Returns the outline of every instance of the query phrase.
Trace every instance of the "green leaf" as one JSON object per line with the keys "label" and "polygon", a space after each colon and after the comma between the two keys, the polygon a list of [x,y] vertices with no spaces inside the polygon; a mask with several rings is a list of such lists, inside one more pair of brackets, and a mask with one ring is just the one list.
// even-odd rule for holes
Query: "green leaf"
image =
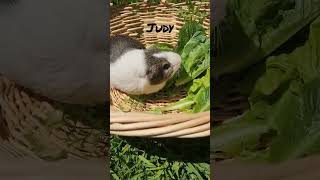
{"label": "green leaf", "polygon": [[[277,162],[299,157],[312,152],[320,151],[319,145],[316,144],[320,142],[320,117],[319,113],[320,97],[320,50],[320,17],[311,24],[309,38],[303,46],[297,48],[289,54],[284,54],[268,58],[266,64],[266,72],[257,82],[253,91],[249,99],[251,107],[244,117],[241,121],[223,125],[214,136],[220,138],[220,145],[226,152],[230,152],[240,156],[244,155],[241,149],[245,149],[245,155],[249,152],[260,154],[252,147],[253,143],[260,143],[257,138],[263,133],[259,129],[265,125],[266,129],[272,128],[278,133],[272,139],[271,144],[268,144],[264,152],[268,155],[259,154],[260,157],[265,157],[269,160]],[[245,141],[241,140],[241,144],[237,143],[237,134],[243,133]]]}
{"label": "green leaf", "polygon": [[196,102],[195,106],[193,108],[193,112],[199,112],[208,111],[210,108],[210,88],[201,88],[195,96],[194,98]]}
{"label": "green leaf", "polygon": [[198,180],[203,180],[203,178],[191,163],[187,163],[187,169],[191,172],[193,172],[196,176]]}
{"label": "green leaf", "polygon": [[115,173],[111,173],[112,177],[116,180],[120,180],[120,179]]}
{"label": "green leaf", "polygon": [[196,78],[209,67],[210,63],[210,42],[209,38],[207,38],[205,34],[201,32],[196,32],[192,38],[188,42],[185,46],[182,52],[181,56],[182,60],[182,64],[185,70],[192,79]]}
{"label": "green leaf", "polygon": [[268,131],[269,127],[268,122],[258,119],[254,117],[248,118],[253,115],[249,113],[246,115],[247,121],[245,118],[235,122],[229,123],[224,124],[215,128],[212,133],[214,134],[210,146],[211,151],[222,151],[234,155],[238,155],[247,148],[254,147],[258,144],[259,139],[262,134]]}
{"label": "green leaf", "polygon": [[140,155],[137,157],[149,167],[151,167],[155,168],[156,166],[149,161],[144,157]]}
{"label": "green leaf", "polygon": [[161,111],[165,111],[180,110],[178,109],[182,110],[190,107],[195,103],[194,99],[193,101],[192,98],[188,97],[190,98],[186,98],[182,99],[179,101],[170,105],[166,106],[162,108],[161,107]]}
{"label": "green leaf", "polygon": [[206,75],[199,79],[195,79],[193,82],[192,86],[189,88],[188,95],[187,97],[170,106],[171,107],[166,107],[163,109],[173,109],[173,107],[178,108],[181,110],[189,110],[195,113],[196,112],[201,112],[210,110],[210,68],[208,68],[206,74]]}
{"label": "green leaf", "polygon": [[221,42],[219,61],[216,62],[215,66],[216,70],[214,71],[215,77],[219,77],[225,74],[237,72],[241,71],[258,62],[262,61],[299,31],[310,24],[313,21],[320,15],[320,1],[305,0],[303,1],[281,0],[262,0],[258,1],[254,0],[229,0],[227,8],[229,12],[223,24],[219,24],[218,38]]}
{"label": "green leaf", "polygon": [[178,162],[174,162],[172,166],[172,168],[174,171],[176,176],[179,177],[179,175],[180,163]]}
{"label": "green leaf", "polygon": [[186,22],[182,27],[179,32],[178,41],[178,43],[176,51],[180,54],[187,43],[195,33],[199,31],[203,31],[204,33],[204,28],[198,23],[194,21],[188,21],[190,22]]}
{"label": "green leaf", "polygon": [[181,68],[179,72],[177,74],[177,79],[175,81],[175,86],[181,86],[186,84],[193,80],[188,74],[184,68]]}
{"label": "green leaf", "polygon": [[153,44],[147,47],[148,48],[157,49],[161,51],[173,51],[174,47],[173,49],[172,45],[164,43],[156,43],[158,44]]}
{"label": "green leaf", "polygon": [[272,144],[270,148],[270,160],[275,161],[281,161],[301,156],[309,150],[314,146],[316,141],[320,139],[320,111],[319,107],[320,103],[320,79],[317,79],[306,85],[303,91],[301,96],[294,94],[289,90],[285,94],[280,100],[274,107],[274,113],[271,117],[271,121],[272,121],[279,134]]}
{"label": "green leaf", "polygon": [[292,76],[294,69],[293,64],[287,61],[288,60],[287,55],[281,55],[277,57],[272,57],[267,61],[266,70],[267,68],[265,75],[260,78],[257,82],[256,84],[255,91],[256,91],[264,95],[269,95],[273,94],[275,90],[277,90],[280,86],[282,84],[294,77],[295,76]]}
{"label": "green leaf", "polygon": [[206,53],[204,59],[203,58],[202,63],[200,63],[196,66],[195,70],[191,73],[191,78],[194,79],[198,77],[202,73],[210,67],[210,52],[208,53]]}

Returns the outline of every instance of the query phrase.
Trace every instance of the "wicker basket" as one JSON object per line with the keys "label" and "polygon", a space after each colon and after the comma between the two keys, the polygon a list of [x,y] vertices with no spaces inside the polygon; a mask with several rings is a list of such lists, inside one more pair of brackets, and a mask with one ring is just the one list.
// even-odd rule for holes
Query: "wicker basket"
{"label": "wicker basket", "polygon": [[50,101],[45,100],[41,97],[31,94],[17,85],[0,75],[0,152],[4,152],[10,156],[18,158],[21,157],[31,157],[35,159],[55,160],[69,158],[87,159],[94,158],[100,158],[105,157],[107,143],[107,138],[103,132],[86,126],[79,121],[75,121],[66,116],[63,109],[58,109],[53,106]]}
{"label": "wicker basket", "polygon": [[[205,137],[210,135],[210,112],[196,113],[194,114],[178,112],[174,112],[158,115],[144,112],[155,108],[164,106],[177,101],[185,96],[185,92],[179,92],[176,96],[170,97],[165,96],[165,94],[157,93],[157,97],[149,96],[144,101],[138,100],[112,88],[110,94],[111,100],[110,133],[123,136],[134,136],[158,138],[168,137],[187,138]],[[150,45],[156,43],[166,43],[176,47],[178,39],[178,33],[184,23],[182,19],[178,17],[177,13],[179,9],[187,8],[186,2],[177,4],[163,2],[159,4],[151,4],[143,2],[139,2],[128,5],[124,7],[112,7],[111,14],[111,35],[122,34],[135,38],[145,45]],[[170,33],[166,33],[146,32],[147,24],[154,23],[158,25],[174,25],[174,30]],[[200,7],[200,11],[206,11],[208,15],[203,24],[209,35],[210,10],[210,6],[209,2],[195,2],[196,6]]]}

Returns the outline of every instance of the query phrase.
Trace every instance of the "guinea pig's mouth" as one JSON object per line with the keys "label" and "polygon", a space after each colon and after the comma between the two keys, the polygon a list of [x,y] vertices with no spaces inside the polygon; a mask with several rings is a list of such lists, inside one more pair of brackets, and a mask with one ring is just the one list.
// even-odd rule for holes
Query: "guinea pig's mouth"
{"label": "guinea pig's mouth", "polygon": [[172,78],[176,73],[179,69],[181,65],[181,59],[180,55],[179,55],[175,53],[173,53],[168,60],[170,62],[171,66],[170,68],[171,70],[169,78]]}
{"label": "guinea pig's mouth", "polygon": [[171,63],[171,66],[169,70],[167,71],[166,76],[167,77],[166,80],[167,80],[173,77],[176,73],[180,67],[180,63],[174,64]]}
{"label": "guinea pig's mouth", "polygon": [[174,72],[172,68],[171,69],[167,71],[166,76],[165,80],[166,79],[167,80],[173,77],[175,73]]}

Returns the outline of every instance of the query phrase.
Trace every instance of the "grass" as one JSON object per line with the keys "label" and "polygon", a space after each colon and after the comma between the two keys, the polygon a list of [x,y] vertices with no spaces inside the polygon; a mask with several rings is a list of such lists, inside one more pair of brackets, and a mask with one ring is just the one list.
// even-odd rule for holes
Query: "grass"
{"label": "grass", "polygon": [[189,180],[195,179],[199,180],[204,179],[209,179],[210,172],[209,157],[209,139],[207,138],[197,140],[191,139],[156,139],[158,140],[139,138],[121,138],[117,136],[112,136],[110,141],[111,161],[110,167],[111,171],[111,175],[113,179],[125,180],[130,179],[191,179]]}

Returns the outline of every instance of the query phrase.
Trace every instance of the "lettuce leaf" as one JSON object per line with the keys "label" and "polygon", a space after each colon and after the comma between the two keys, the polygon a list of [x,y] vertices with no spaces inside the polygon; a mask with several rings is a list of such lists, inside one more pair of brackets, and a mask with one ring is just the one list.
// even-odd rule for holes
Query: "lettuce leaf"
{"label": "lettuce leaf", "polygon": [[176,85],[183,85],[197,78],[209,68],[210,64],[210,39],[206,36],[204,32],[198,31],[192,37],[188,42],[183,49],[181,56],[182,60],[182,67],[178,77]]}
{"label": "lettuce leaf", "polygon": [[219,31],[218,35],[221,40],[221,54],[215,64],[216,69],[214,73],[217,78],[225,74],[241,71],[258,62],[263,60],[283,44],[289,40],[292,36],[316,19],[320,14],[320,1],[306,0],[301,1],[287,0],[262,0],[258,1],[254,0],[229,0],[227,4],[228,13],[225,19],[225,21],[218,26]]}
{"label": "lettuce leaf", "polygon": [[177,53],[181,54],[185,46],[188,42],[193,36],[195,33],[199,31],[204,32],[205,30],[202,25],[195,21],[187,21],[182,27],[180,31],[179,32],[178,38],[178,42],[176,50]]}
{"label": "lettuce leaf", "polygon": [[181,110],[188,112],[193,112],[193,113],[206,111],[210,110],[210,68],[207,68],[205,76],[202,77],[194,80],[188,91],[188,96],[182,99],[177,102],[167,106],[161,109],[162,111]]}
{"label": "lettuce leaf", "polygon": [[301,94],[296,94],[289,89],[275,105],[273,109],[273,115],[269,117],[273,127],[277,130],[279,134],[273,141],[270,147],[270,152],[269,159],[272,161],[282,161],[301,156],[308,152],[315,144],[320,138],[320,111],[319,107],[320,103],[320,79],[317,79],[312,82],[308,83]]}
{"label": "lettuce leaf", "polygon": [[[257,81],[249,99],[251,107],[249,111],[240,120],[219,126],[215,129],[218,133],[214,134],[213,143],[216,138],[219,144],[212,146],[213,150],[223,150],[239,157],[250,148],[253,155],[259,150],[252,147],[262,142],[259,137],[264,135],[267,130],[275,130],[276,134],[265,145],[265,156],[262,156],[270,161],[279,162],[298,157],[311,153],[320,152],[319,144],[320,140],[320,40],[320,16],[310,26],[309,39],[304,45],[295,49],[292,53],[269,57],[266,62],[266,71]],[[230,144],[234,145],[230,150]]]}

